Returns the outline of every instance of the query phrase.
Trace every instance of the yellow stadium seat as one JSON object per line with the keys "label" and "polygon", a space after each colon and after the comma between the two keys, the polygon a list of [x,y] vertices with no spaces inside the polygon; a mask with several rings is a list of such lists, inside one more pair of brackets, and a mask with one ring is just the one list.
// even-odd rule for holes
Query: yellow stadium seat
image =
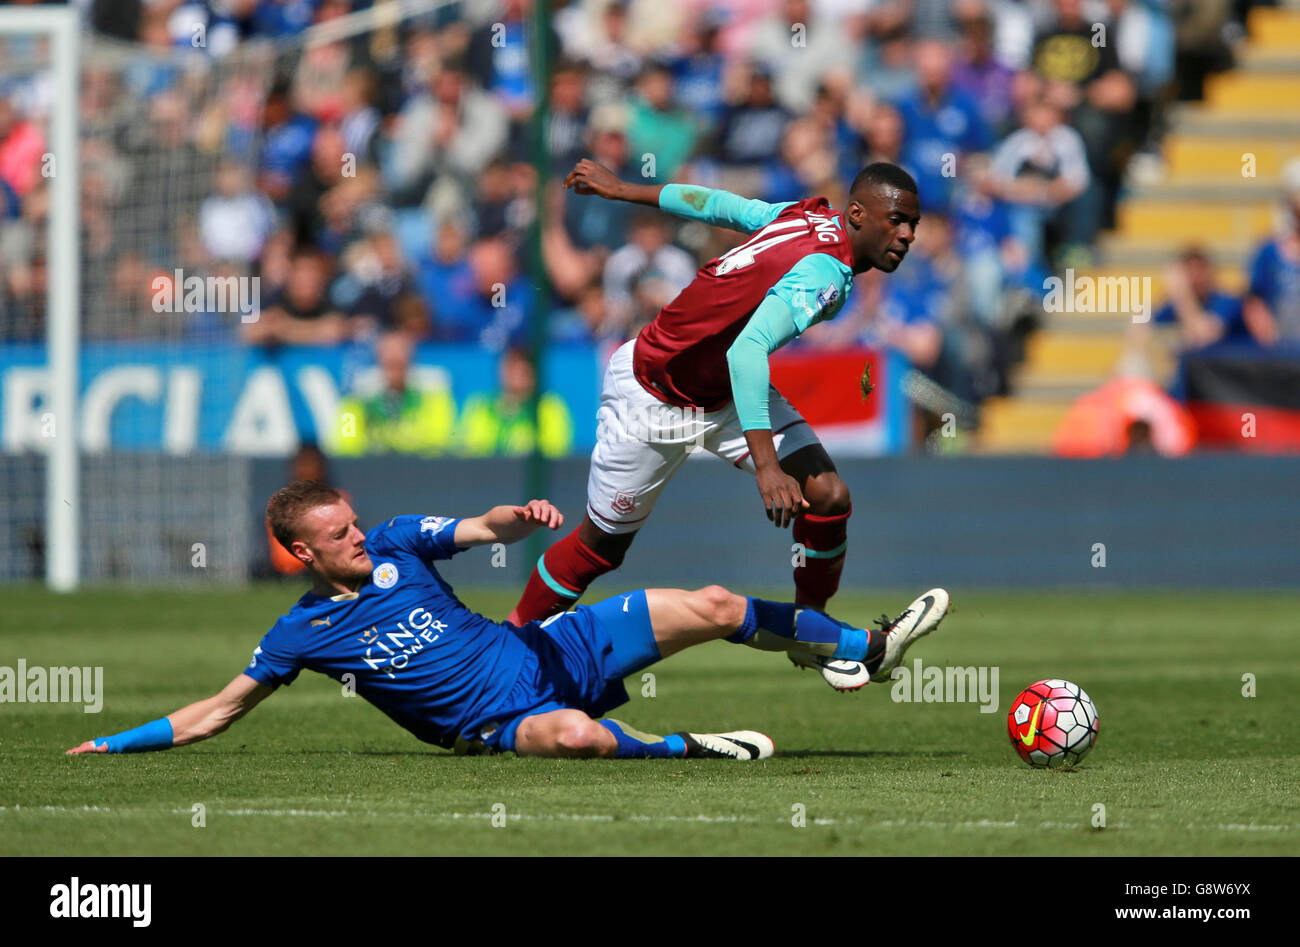
{"label": "yellow stadium seat", "polygon": [[1165,200],[1139,199],[1128,200],[1118,208],[1116,231],[1122,237],[1138,239],[1151,238],[1155,239],[1166,238],[1180,242],[1230,238],[1253,242],[1268,232],[1275,212],[1274,202],[1265,200],[1245,201],[1233,203],[1214,201],[1191,201],[1184,203]]}

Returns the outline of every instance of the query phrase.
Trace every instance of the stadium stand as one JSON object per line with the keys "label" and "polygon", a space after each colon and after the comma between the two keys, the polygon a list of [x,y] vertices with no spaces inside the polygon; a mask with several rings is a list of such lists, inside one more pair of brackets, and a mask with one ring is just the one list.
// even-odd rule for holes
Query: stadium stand
{"label": "stadium stand", "polygon": [[[1165,299],[1164,270],[1190,243],[1206,246],[1222,288],[1243,291],[1250,253],[1273,225],[1281,166],[1298,152],[1294,104],[1300,97],[1300,7],[1162,0],[965,0],[950,4],[917,0],[690,2],[583,0],[554,4],[547,168],[530,161],[526,125],[538,98],[528,66],[529,0],[453,2],[337,40],[320,31],[352,14],[394,6],[391,0],[239,0],[87,0],[84,115],[85,195],[85,338],[371,346],[380,333],[399,328],[417,341],[473,343],[496,355],[527,342],[537,312],[526,290],[525,246],[538,173],[550,181],[544,255],[553,289],[550,344],[608,344],[636,330],[681,277],[681,256],[699,264],[735,241],[733,235],[672,223],[668,250],[637,257],[630,209],[559,193],[556,180],[577,155],[589,152],[627,176],[700,181],[776,202],[818,192],[842,205],[846,181],[869,159],[898,160],[920,179],[930,230],[903,272],[886,281],[869,272],[838,322],[809,333],[803,345],[878,345],[901,353],[915,370],[921,447],[953,405],[979,451],[1045,451],[1073,399],[1132,367],[1122,355],[1130,312],[1051,313],[1041,307],[1044,277],[1069,269],[1081,278],[1151,277],[1154,298]],[[38,169],[49,97],[13,42],[0,95],[1,340],[38,340],[44,332],[40,238],[46,192]],[[280,321],[251,328],[218,311],[161,321],[146,309],[151,282],[180,265],[214,275],[260,274],[263,304]],[[1028,214],[1039,197],[1010,196],[1029,166],[1052,190],[1045,210]],[[294,295],[298,271],[315,268],[326,288]],[[1169,385],[1174,366],[1156,355],[1141,371]],[[1017,131],[1035,109],[1052,131]],[[1047,221],[1045,246],[1021,238]],[[1066,53],[1092,50],[1081,72]],[[1253,155],[1253,177],[1241,177],[1244,152]],[[1018,181],[995,181],[1005,165]]]}
{"label": "stadium stand", "polygon": [[[1100,236],[1094,266],[1080,268],[1078,276],[1149,278],[1156,305],[1169,296],[1165,282],[1168,265],[1192,242],[1207,248],[1219,286],[1239,296],[1247,287],[1251,257],[1276,223],[1283,165],[1300,156],[1300,121],[1295,107],[1300,98],[1300,5],[1255,7],[1246,19],[1247,34],[1234,68],[1205,78],[1204,101],[1179,103],[1172,108],[1158,163],[1145,162],[1119,203],[1115,229]],[[1125,331],[1131,320],[1130,312],[1048,314],[1041,331],[1029,340],[1025,361],[1017,373],[1014,396],[991,399],[985,406],[981,436],[983,448],[992,451],[1041,451],[1047,446],[1076,398],[1128,370],[1151,375],[1164,385],[1171,381],[1176,367],[1170,354],[1158,350],[1137,365],[1125,365]]]}

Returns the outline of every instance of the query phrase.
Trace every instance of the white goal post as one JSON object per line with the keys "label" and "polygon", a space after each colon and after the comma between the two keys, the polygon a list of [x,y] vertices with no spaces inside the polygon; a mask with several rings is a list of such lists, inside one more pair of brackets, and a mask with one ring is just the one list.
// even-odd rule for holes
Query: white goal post
{"label": "white goal post", "polygon": [[[371,7],[311,26],[294,37],[257,38],[216,56],[206,49],[159,49],[97,35],[88,29],[84,5],[0,7],[0,90],[20,117],[39,126],[44,154],[29,194],[18,190],[20,213],[0,222],[0,582],[41,580],[51,591],[71,591],[88,582],[165,583],[247,582],[263,539],[250,501],[252,457],[270,457],[208,424],[218,411],[241,404],[240,378],[264,376],[245,364],[238,340],[219,317],[203,320],[151,307],[140,295],[150,278],[188,265],[211,276],[224,273],[204,249],[191,253],[201,201],[214,192],[219,161],[255,168],[261,140],[260,116],[240,115],[250,134],[231,143],[209,133],[232,119],[215,105],[228,85],[244,91],[259,111],[276,82],[294,75],[307,49],[361,38],[378,29],[434,14],[453,0],[377,0]],[[474,24],[487,23],[500,8],[499,0],[469,0]],[[19,280],[4,281],[6,258],[25,268]]]}
{"label": "white goal post", "polygon": [[61,7],[7,7],[0,10],[0,36],[42,36],[48,38],[54,83],[54,105],[51,117],[49,154],[53,157],[47,247],[48,271],[48,310],[45,317],[49,384],[47,405],[54,425],[47,455],[45,483],[45,584],[56,592],[76,589],[79,579],[79,501],[77,423],[80,288],[79,161],[78,125],[80,82],[80,14],[74,6]]}

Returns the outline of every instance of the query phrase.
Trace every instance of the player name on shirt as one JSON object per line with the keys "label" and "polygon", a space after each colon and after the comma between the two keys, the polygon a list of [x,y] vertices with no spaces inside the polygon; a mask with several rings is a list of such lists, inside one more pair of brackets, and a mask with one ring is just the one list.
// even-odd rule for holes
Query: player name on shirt
{"label": "player name on shirt", "polygon": [[788,205],[744,242],[700,267],[694,280],[643,329],[637,338],[633,370],[639,383],[663,402],[683,406],[696,406],[706,411],[718,410],[732,399],[732,391],[725,354],[766,296],[792,269],[810,257],[818,256],[843,283],[843,288],[821,282],[803,287],[801,308],[807,309],[809,300],[815,301],[818,311],[812,315],[822,319],[834,314],[851,285],[853,254],[841,217],[824,197],[814,197]]}

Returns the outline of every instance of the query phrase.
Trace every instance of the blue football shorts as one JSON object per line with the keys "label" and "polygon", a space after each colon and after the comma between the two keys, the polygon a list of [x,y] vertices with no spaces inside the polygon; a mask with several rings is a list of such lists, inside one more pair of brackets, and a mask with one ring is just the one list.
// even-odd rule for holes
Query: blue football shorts
{"label": "blue football shorts", "polygon": [[[520,722],[530,716],[564,708],[580,709],[595,719],[628,701],[628,695],[622,679],[662,659],[651,626],[645,590],[616,595],[590,606],[584,606],[521,629],[528,636],[537,661],[524,668],[516,692],[523,688],[536,695],[536,703],[523,713],[515,712],[496,726],[479,728],[479,736],[487,750],[515,750],[515,735]],[[510,705],[517,709],[520,693],[512,693]]]}

